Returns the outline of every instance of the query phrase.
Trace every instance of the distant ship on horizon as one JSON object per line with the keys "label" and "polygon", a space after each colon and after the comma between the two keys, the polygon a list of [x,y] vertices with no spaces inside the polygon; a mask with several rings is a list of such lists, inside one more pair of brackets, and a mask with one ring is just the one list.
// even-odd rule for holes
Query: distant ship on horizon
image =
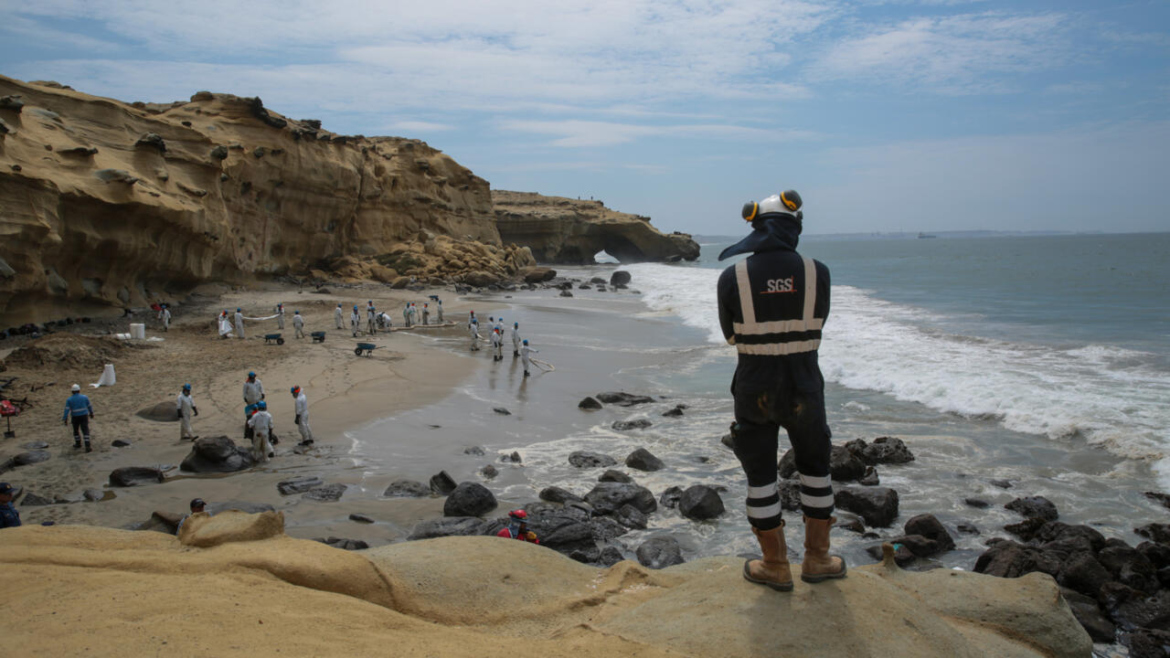
{"label": "distant ship on horizon", "polygon": [[918,239],[928,239],[937,238],[937,236],[935,235],[921,232],[917,235]]}

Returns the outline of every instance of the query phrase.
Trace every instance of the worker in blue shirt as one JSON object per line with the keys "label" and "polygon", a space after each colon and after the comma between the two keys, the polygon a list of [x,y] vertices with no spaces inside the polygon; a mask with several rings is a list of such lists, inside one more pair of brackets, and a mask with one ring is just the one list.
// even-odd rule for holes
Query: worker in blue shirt
{"label": "worker in blue shirt", "polygon": [[67,423],[71,416],[75,442],[74,449],[80,449],[83,436],[86,452],[92,452],[89,424],[89,420],[94,417],[92,405],[88,397],[82,394],[79,384],[73,384],[72,389],[72,394],[66,402],[62,420],[63,424]]}
{"label": "worker in blue shirt", "polygon": [[7,483],[0,483],[0,529],[21,526],[21,522],[19,513],[11,503],[14,497],[15,489]]}

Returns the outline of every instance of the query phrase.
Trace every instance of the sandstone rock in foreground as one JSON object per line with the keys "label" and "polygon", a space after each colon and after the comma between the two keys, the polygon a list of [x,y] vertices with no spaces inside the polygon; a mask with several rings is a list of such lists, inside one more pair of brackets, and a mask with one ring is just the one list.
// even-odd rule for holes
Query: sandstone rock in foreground
{"label": "sandstone rock in foreground", "polygon": [[[1009,580],[947,570],[913,573],[882,564],[851,569],[848,579],[812,587],[797,581],[796,591],[782,595],[742,580],[742,558],[708,558],[654,572],[627,560],[606,569],[585,566],[541,546],[491,537],[453,537],[395,544],[355,553],[285,536],[280,512],[251,515],[229,512],[194,516],[184,524],[182,537],[81,526],[25,526],[0,532],[0,583],[10,600],[21,602],[7,611],[5,645],[19,655],[152,655],[166,642],[194,655],[382,655],[389,646],[399,655],[514,656],[518,644],[534,655],[600,657],[617,655],[662,656],[860,655],[935,656],[1089,656],[1092,646],[1051,579],[1039,573]],[[43,597],[45,582],[70,595]]]}

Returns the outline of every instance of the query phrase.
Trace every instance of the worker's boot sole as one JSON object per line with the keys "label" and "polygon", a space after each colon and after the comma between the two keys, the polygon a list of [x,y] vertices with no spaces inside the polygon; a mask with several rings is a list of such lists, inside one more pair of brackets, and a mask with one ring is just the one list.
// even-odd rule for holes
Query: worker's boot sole
{"label": "worker's boot sole", "polygon": [[[841,571],[827,574],[806,574],[802,572],[801,576],[801,580],[807,583],[813,584],[823,582],[828,580],[845,578],[847,574],[847,566],[842,559],[842,567]],[[841,557],[836,555],[829,555],[829,557]]]}
{"label": "worker's boot sole", "polygon": [[776,591],[785,592],[791,592],[794,588],[794,582],[790,581],[783,583],[778,583],[771,581],[753,578],[750,574],[749,564],[752,560],[745,560],[743,572],[744,578],[749,582],[756,584],[764,585]]}

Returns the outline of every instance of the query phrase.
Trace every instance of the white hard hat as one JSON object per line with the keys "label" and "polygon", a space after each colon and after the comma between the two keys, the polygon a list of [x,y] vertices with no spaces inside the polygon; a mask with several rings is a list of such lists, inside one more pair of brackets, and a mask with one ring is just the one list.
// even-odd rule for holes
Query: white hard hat
{"label": "white hard hat", "polygon": [[71,388],[72,393],[73,392],[80,392],[81,388],[79,384],[73,384]]}

